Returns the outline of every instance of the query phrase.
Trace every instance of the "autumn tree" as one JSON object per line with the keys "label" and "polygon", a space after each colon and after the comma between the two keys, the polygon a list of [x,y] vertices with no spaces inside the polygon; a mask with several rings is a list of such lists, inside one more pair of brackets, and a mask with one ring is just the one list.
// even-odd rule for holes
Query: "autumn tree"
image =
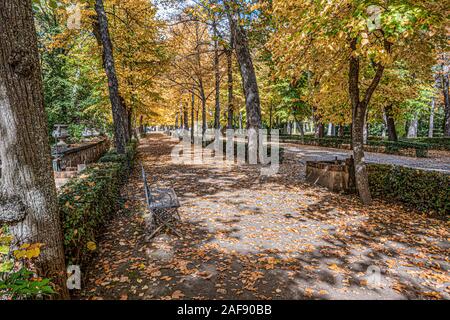
{"label": "autumn tree", "polygon": [[247,124],[247,129],[257,129],[261,128],[261,110],[259,90],[254,66],[248,39],[247,32],[245,28],[245,21],[244,17],[249,14],[252,10],[245,1],[233,0],[228,0],[223,2],[229,22],[229,27],[232,34],[234,51],[235,51],[241,74],[243,89],[245,96]]}
{"label": "autumn tree", "polygon": [[121,154],[125,153],[125,147],[127,142],[130,138],[130,132],[128,122],[128,117],[123,99],[120,95],[113,51],[113,48],[108,25],[108,18],[107,18],[104,5],[103,0],[95,0],[95,10],[97,14],[97,20],[94,24],[94,31],[98,33],[103,52],[102,56],[104,68],[107,76],[109,94],[114,122],[114,135],[117,152]]}
{"label": "autumn tree", "polygon": [[33,18],[31,1],[7,0],[0,2],[0,135],[1,182],[0,187],[0,224],[8,224],[18,246],[27,243],[39,243],[44,245],[37,262],[37,273],[43,277],[49,277],[54,281],[59,298],[69,298],[65,282],[66,275],[62,234],[48,138],[48,131],[43,98],[43,91],[35,25]]}
{"label": "autumn tree", "polygon": [[289,2],[275,0],[273,6],[277,21],[277,32],[273,39],[272,47],[278,64],[286,70],[309,70],[315,77],[321,87],[340,78],[348,84],[347,92],[340,93],[347,96],[352,112],[352,143],[356,181],[356,186],[362,201],[368,205],[371,201],[367,172],[364,160],[363,139],[367,112],[373,96],[383,76],[386,67],[396,61],[402,60],[421,64],[421,60],[428,60],[433,57],[437,46],[442,44],[445,33],[444,25],[443,4],[432,1],[347,1],[340,2],[320,1],[311,2],[302,0]]}

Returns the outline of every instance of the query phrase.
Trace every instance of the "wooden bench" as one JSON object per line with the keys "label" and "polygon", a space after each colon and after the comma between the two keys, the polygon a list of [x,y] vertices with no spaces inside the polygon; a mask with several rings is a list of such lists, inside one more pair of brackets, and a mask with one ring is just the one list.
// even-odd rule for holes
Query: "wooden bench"
{"label": "wooden bench", "polygon": [[181,235],[174,227],[174,223],[181,220],[178,210],[180,204],[175,192],[172,188],[150,188],[147,179],[147,175],[142,164],[142,176],[144,184],[144,189],[148,208],[150,212],[150,226],[151,232],[149,239],[156,235],[161,229],[165,227],[181,237]]}

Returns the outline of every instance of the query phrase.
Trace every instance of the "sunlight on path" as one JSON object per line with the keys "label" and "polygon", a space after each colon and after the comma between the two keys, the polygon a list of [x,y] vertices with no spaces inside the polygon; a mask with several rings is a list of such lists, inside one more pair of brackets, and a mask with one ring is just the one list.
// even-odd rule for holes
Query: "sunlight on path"
{"label": "sunlight on path", "polygon": [[140,159],[144,164],[153,184],[174,187],[182,204],[180,211],[182,222],[179,227],[184,236],[180,239],[170,234],[161,234],[148,244],[145,238],[145,206],[142,182],[137,168],[124,191],[127,201],[126,210],[119,212],[106,227],[105,236],[100,240],[98,253],[87,276],[82,298],[97,299],[295,299],[315,298],[322,299],[338,299],[449,298],[449,231],[445,222],[425,217],[395,205],[376,202],[368,208],[362,207],[355,197],[335,194],[303,183],[300,178],[304,167],[294,158],[286,160],[277,176],[270,178],[260,178],[258,167],[246,166],[221,169],[218,165],[194,166],[170,163],[170,152],[174,142],[162,135],[153,135],[141,141]]}

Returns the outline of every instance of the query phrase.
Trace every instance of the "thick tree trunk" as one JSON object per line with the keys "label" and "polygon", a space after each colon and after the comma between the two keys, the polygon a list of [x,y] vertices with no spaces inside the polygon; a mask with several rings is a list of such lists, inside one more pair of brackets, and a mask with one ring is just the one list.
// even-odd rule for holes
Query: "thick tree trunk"
{"label": "thick tree trunk", "polygon": [[392,105],[389,105],[385,107],[386,123],[388,136],[388,140],[391,141],[398,141],[398,138],[396,130],[395,121],[393,117],[393,112]]}
{"label": "thick tree trunk", "polygon": [[0,4],[0,155],[2,166],[2,173],[0,187],[0,224],[7,223],[18,245],[25,243],[43,243],[44,246],[36,264],[38,274],[43,277],[50,277],[55,284],[58,297],[64,299],[69,298],[66,283],[66,274],[61,226],[58,209],[56,190],[52,169],[46,117],[43,101],[43,92],[35,26],[32,14],[31,1],[15,0],[2,0]]}
{"label": "thick tree trunk", "polygon": [[316,123],[315,133],[315,137],[318,138],[323,138],[325,133],[325,128],[323,123],[319,122],[320,123]]}
{"label": "thick tree trunk", "polygon": [[127,116],[126,111],[120,99],[119,92],[119,87],[115,67],[112,44],[108,28],[108,23],[104,7],[103,0],[96,0],[95,7],[98,21],[99,31],[103,48],[103,55],[105,71],[108,79],[109,96],[110,98],[112,110],[114,125],[115,142],[118,154],[124,154],[127,138],[129,136],[126,122]]}
{"label": "thick tree trunk", "polygon": [[343,125],[339,125],[338,134],[339,137],[344,137],[344,127]]}
{"label": "thick tree trunk", "polygon": [[261,114],[259,93],[255,71],[253,64],[252,59],[248,45],[248,41],[245,29],[239,24],[238,14],[231,11],[227,5],[227,12],[230,24],[230,28],[234,38],[234,46],[240,69],[243,85],[243,90],[245,95],[247,120],[247,129],[253,128],[257,129],[261,128]]}
{"label": "thick tree trunk", "polygon": [[215,85],[215,103],[214,126],[215,129],[221,129],[220,118],[221,111],[220,108],[220,80],[219,49],[217,27],[217,23],[214,17],[213,23],[214,43],[214,63]]}
{"label": "thick tree trunk", "polygon": [[368,179],[368,175],[367,170],[364,159],[364,139],[363,135],[365,119],[365,106],[359,104],[354,108],[353,113],[352,138],[352,145],[354,162],[355,174],[355,183],[361,199],[364,204],[370,204],[372,200],[371,195],[369,190]]}
{"label": "thick tree trunk", "polygon": [[449,75],[446,69],[443,66],[442,85],[444,100],[444,116],[445,114],[444,123],[444,136],[446,136],[450,137],[450,107],[449,86]]}
{"label": "thick tree trunk", "polygon": [[435,98],[433,98],[431,104],[430,111],[429,124],[428,137],[432,138],[434,133],[434,123],[435,105]]}
{"label": "thick tree trunk", "polygon": [[233,75],[232,54],[232,50],[230,47],[230,49],[226,51],[227,65],[227,78],[228,100],[228,115],[227,128],[229,129],[233,129],[233,119],[234,115],[233,114],[234,110],[233,103]]}
{"label": "thick tree trunk", "polygon": [[[350,55],[349,62],[349,92],[352,108],[352,146],[354,161],[355,181],[358,192],[362,202],[369,205],[372,201],[372,199],[369,188],[368,175],[364,157],[364,129],[368,106],[371,98],[382,77],[384,70],[384,66],[380,64],[377,67],[376,73],[371,83],[365,92],[363,100],[360,101],[359,77],[360,67],[360,61],[358,56]],[[353,52],[356,52],[357,43],[357,39],[353,38],[350,43],[350,47]],[[390,45],[385,41],[385,46],[388,52],[390,52]]]}

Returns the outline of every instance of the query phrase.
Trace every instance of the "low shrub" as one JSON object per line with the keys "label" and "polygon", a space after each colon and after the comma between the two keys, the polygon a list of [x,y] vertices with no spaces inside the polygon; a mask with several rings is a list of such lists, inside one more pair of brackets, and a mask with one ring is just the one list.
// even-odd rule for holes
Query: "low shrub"
{"label": "low shrub", "polygon": [[428,149],[435,150],[445,150],[450,151],[450,137],[431,137],[433,138],[425,137],[418,137],[420,138],[411,139],[407,139],[412,141],[426,144],[428,147]]}
{"label": "low shrub", "polygon": [[46,278],[42,278],[37,275],[35,268],[35,261],[40,255],[40,249],[43,244],[35,243],[31,244],[25,243],[15,250],[12,248],[13,238],[9,233],[8,228],[5,226],[0,228],[0,300],[8,300],[39,299],[46,298],[55,293],[50,279]]}
{"label": "low shrub", "polygon": [[401,202],[407,205],[426,212],[433,211],[439,216],[443,217],[448,216],[450,209],[450,175],[435,171],[427,171],[404,167],[391,165],[369,164],[369,182],[371,193],[375,197]]}
{"label": "low shrub", "polygon": [[[401,140],[396,142],[379,139],[370,138],[367,143],[368,146],[375,146],[384,147],[385,153],[392,154],[402,154],[401,150],[411,149],[415,149],[415,157],[427,157],[428,153],[429,145],[425,143],[406,141]],[[307,145],[313,145],[325,147],[340,148],[345,148],[349,145],[351,145],[351,139],[348,137],[330,137],[316,138],[313,136],[306,136],[302,137],[298,135],[283,135],[279,137],[281,141],[299,141],[299,143]]]}
{"label": "low shrub", "polygon": [[133,141],[128,147],[125,155],[119,155],[114,151],[110,151],[101,158],[98,163],[90,166],[79,176],[71,181],[61,189],[59,196],[60,211],[64,236],[64,243],[67,262],[71,264],[82,264],[89,255],[89,252],[95,250],[95,239],[101,226],[109,216],[115,212],[120,202],[120,188],[126,179],[133,164],[135,156],[137,143]]}

